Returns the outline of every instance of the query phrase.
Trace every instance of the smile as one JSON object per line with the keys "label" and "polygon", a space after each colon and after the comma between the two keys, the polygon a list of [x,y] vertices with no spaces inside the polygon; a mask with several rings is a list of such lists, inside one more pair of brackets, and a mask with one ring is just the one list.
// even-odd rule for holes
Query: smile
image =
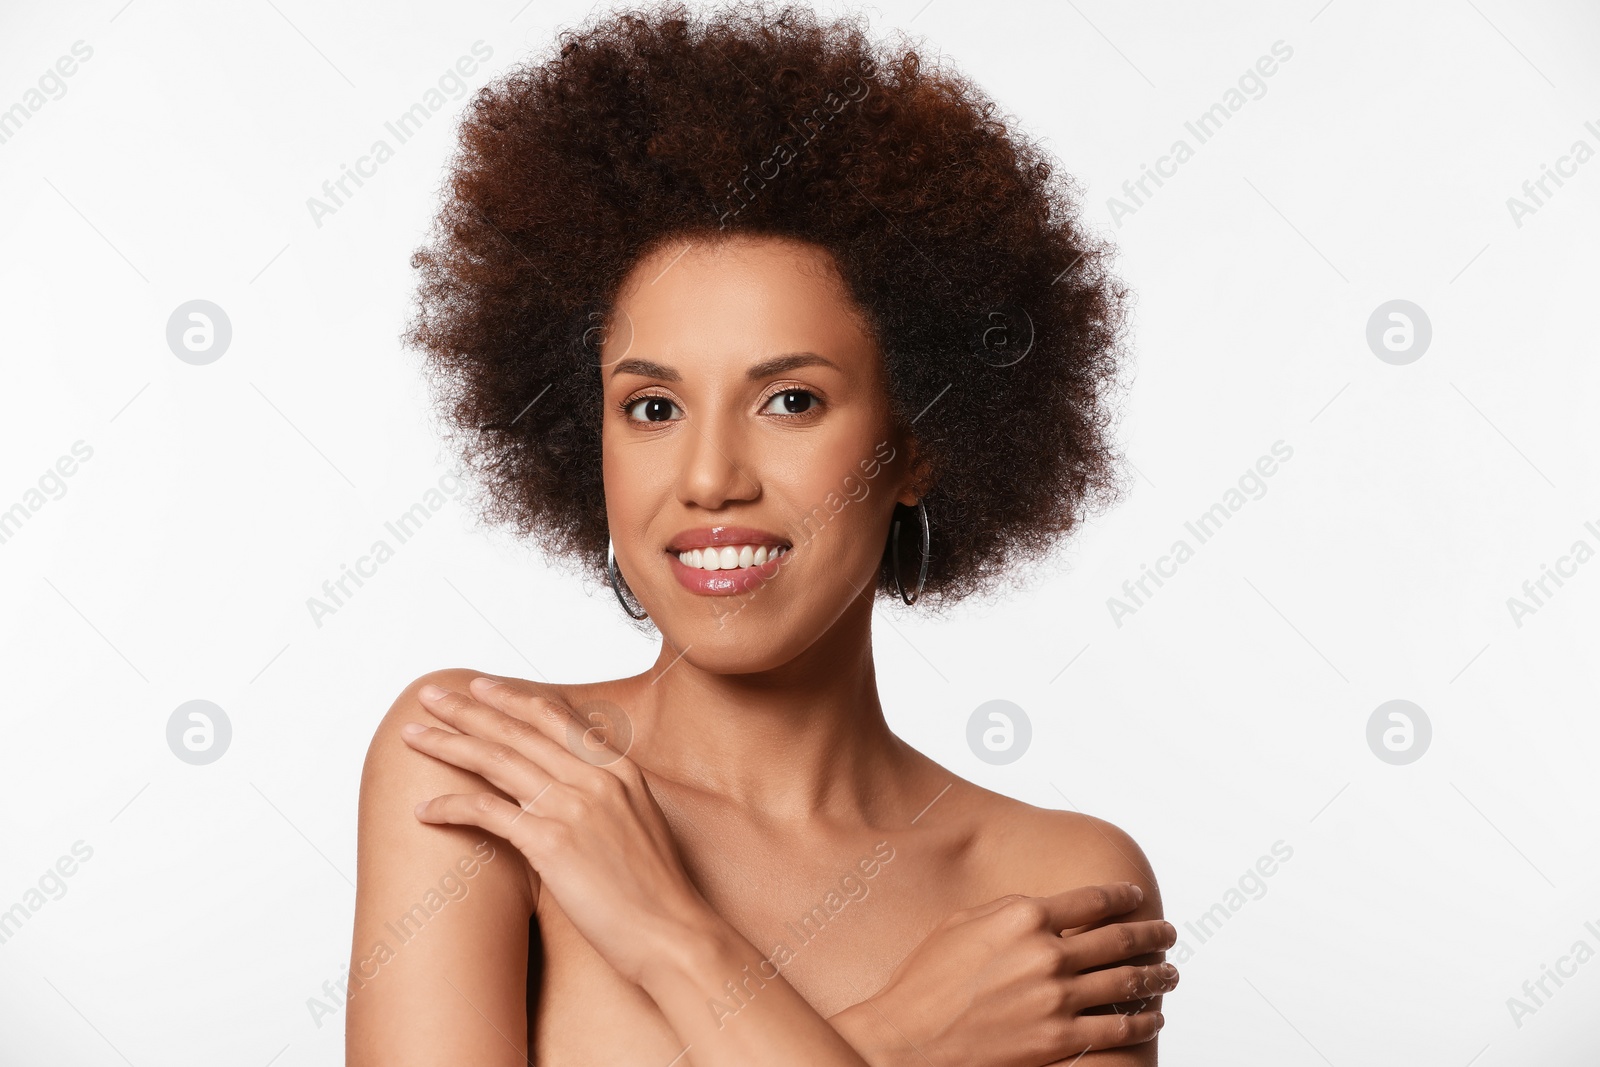
{"label": "smile", "polygon": [[746,569],[766,563],[769,559],[776,560],[789,550],[783,546],[756,545],[745,544],[736,546],[729,545],[718,548],[693,549],[680,552],[676,555],[680,562],[687,566],[708,571]]}
{"label": "smile", "polygon": [[781,564],[792,551],[792,546],[777,535],[747,527],[709,527],[686,531],[678,535],[666,547],[669,565],[680,584],[687,590],[698,595],[725,596],[751,591],[777,575]]}

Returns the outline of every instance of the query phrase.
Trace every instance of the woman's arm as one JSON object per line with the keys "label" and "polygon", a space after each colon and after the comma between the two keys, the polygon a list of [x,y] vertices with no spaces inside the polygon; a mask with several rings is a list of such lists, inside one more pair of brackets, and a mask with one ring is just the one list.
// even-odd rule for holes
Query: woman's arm
{"label": "woman's arm", "polygon": [[[505,839],[537,870],[540,884],[604,960],[651,996],[684,1046],[684,1062],[704,1067],[868,1067],[867,1062],[781,976],[763,977],[763,955],[705,902],[683,868],[668,827],[637,766],[623,755],[599,767],[567,750],[571,710],[518,684],[478,681],[470,686],[433,677],[444,693],[416,690],[431,716],[410,720],[430,728],[400,733],[406,744],[459,770],[441,795],[434,791],[412,817],[436,826],[455,827],[463,840]],[[501,960],[479,975],[480,986],[502,985],[495,1011],[505,1024],[519,1007],[520,979]],[[748,991],[738,1013],[717,1013],[712,1004],[728,997],[728,984]],[[482,1021],[470,1028],[462,1016],[449,1025],[471,1030],[457,1047],[485,1049]],[[501,921],[525,914],[507,886]],[[482,933],[459,927],[454,935],[480,945]],[[443,962],[462,961],[472,949],[459,945]]]}
{"label": "woman's arm", "polygon": [[[841,1066],[898,1063],[905,1049],[886,1040],[885,1026],[911,1045],[952,1033],[951,1019],[964,1016],[956,1003],[919,1004],[898,992],[930,989],[928,982],[895,982],[870,1005],[873,1015],[857,1014],[862,1025],[834,1028],[774,970],[757,949],[709,907],[685,874],[664,820],[636,766],[620,754],[605,766],[596,766],[566,750],[571,713],[564,707],[519,686],[434,678],[452,691],[419,695],[433,715],[412,720],[430,728],[402,734],[405,743],[463,772],[473,791],[432,797],[417,816],[439,826],[476,827],[510,843],[538,870],[548,891],[600,956],[648,993],[683,1043],[686,1060],[701,1067],[752,1064]],[[1127,955],[1118,928],[1083,934],[1070,945],[1057,931],[1082,924],[1100,926],[1136,902],[1090,888],[1050,898],[1007,898],[953,917],[925,946],[943,946],[923,967],[910,962],[901,969],[922,976],[985,973],[978,980],[954,983],[949,999],[982,1009],[1003,1003],[1004,993],[1019,990],[1049,1000],[1065,990],[1067,995],[1039,1012],[1068,1027],[1042,1027],[1044,1049],[1087,1033],[1096,1049],[1127,1038],[1117,1019],[1100,1024],[1077,1013],[1085,1006],[1107,1003],[1134,979],[1144,988],[1151,976],[1127,967],[1090,977],[1070,973]],[[940,1043],[941,1062],[1038,1066],[1056,1058],[983,1047],[981,1059],[947,1057],[959,1048],[977,1053],[966,1038],[980,1026],[958,1026],[960,1041]],[[1067,979],[1039,969],[1044,951],[1012,952],[1012,946],[1048,949],[1052,964],[1069,964]],[[1137,935],[1145,944],[1165,941],[1166,932],[1144,923]],[[869,1060],[841,1032],[876,1048]],[[496,979],[519,988],[518,977]]]}
{"label": "woman's arm", "polygon": [[481,777],[419,754],[402,741],[399,729],[409,721],[440,725],[416,696],[424,683],[464,688],[475,672],[455,670],[430,673],[407,687],[376,729],[361,777],[356,907],[346,1024],[346,1061],[349,1067],[434,1067],[442,1063],[470,1063],[484,1067],[527,1067],[525,987],[527,968],[527,930],[536,893],[522,856],[502,839],[473,826],[430,825],[416,820],[414,806],[441,793],[480,792],[489,788]]}
{"label": "woman's arm", "polygon": [[[1040,847],[1032,850],[1027,869],[1017,871],[1019,877],[1044,879],[1045,884],[1058,884],[1064,879],[1103,881],[1122,880],[1138,885],[1143,891],[1143,901],[1132,911],[1118,919],[1125,921],[1160,921],[1164,915],[1159,885],[1145,853],[1130,835],[1111,823],[1079,812],[1050,810],[1041,813],[1037,825],[1032,828]],[[1140,1045],[1108,1049],[1101,1044],[1073,1064],[1077,1067],[1157,1067],[1159,1042],[1153,1039]],[[1145,994],[1131,987],[1116,1003],[1094,1009],[1116,1022],[1119,1015],[1128,1020],[1160,1018],[1162,996]],[[1149,950],[1127,959],[1125,963],[1148,966],[1160,965],[1165,959],[1164,950]],[[1084,929],[1092,930],[1105,925],[1097,922]]]}
{"label": "woman's arm", "polygon": [[1149,963],[1133,963],[1172,946],[1177,932],[1162,919],[1128,920],[1144,908],[1142,891],[1128,882],[1077,888],[1047,897],[1010,896],[947,916],[899,966],[881,991],[829,1020],[874,1067],[1035,1067],[1072,1061],[1090,1049],[1128,1048],[1152,1040],[1162,1024],[1156,1011],[1105,1015],[1099,1011],[1134,994],[1152,997],[1176,987],[1177,977]]}
{"label": "woman's arm", "polygon": [[640,985],[656,1003],[688,1051],[687,1059],[698,1067],[747,1067],[750,1063],[783,1067],[870,1067],[869,1062],[772,967],[763,954],[729,924],[718,921],[708,928],[686,931],[677,947],[641,976]]}

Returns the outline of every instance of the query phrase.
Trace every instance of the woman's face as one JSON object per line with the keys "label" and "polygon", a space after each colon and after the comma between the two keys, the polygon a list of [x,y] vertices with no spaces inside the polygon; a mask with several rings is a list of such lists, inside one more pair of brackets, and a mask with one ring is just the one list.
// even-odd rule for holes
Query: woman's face
{"label": "woman's face", "polygon": [[729,675],[770,669],[794,659],[837,623],[849,608],[868,612],[895,502],[915,502],[906,475],[906,442],[891,431],[882,361],[825,250],[781,238],[734,237],[711,244],[703,239],[676,239],[637,263],[621,288],[599,362],[604,388],[603,471],[610,530],[620,573],[669,642],[702,669]]}

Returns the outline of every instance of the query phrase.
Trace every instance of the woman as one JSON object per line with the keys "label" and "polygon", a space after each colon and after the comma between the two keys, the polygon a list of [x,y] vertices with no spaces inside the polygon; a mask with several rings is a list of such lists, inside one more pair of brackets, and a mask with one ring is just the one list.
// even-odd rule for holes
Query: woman
{"label": "woman", "polygon": [[488,511],[610,583],[624,609],[660,630],[660,656],[644,675],[587,684],[542,684],[462,670],[433,671],[406,688],[376,731],[362,780],[358,894],[347,1040],[350,1064],[807,1064],[1154,1064],[1159,997],[1177,981],[1160,956],[1174,941],[1144,854],[1115,826],[1078,814],[1034,808],[967,783],[907,746],[887,729],[876,689],[869,628],[878,594],[925,607],[989,588],[1066,533],[1112,482],[1105,430],[1123,297],[1039,150],[1000,124],[979,92],[954,74],[922,70],[914,52],[873,45],[855,23],[745,5],[698,18],[678,8],[605,18],[565,37],[558,56],[518,69],[474,99],[434,243],[415,259],[424,277],[412,341],[429,355],[466,453],[490,493]]}

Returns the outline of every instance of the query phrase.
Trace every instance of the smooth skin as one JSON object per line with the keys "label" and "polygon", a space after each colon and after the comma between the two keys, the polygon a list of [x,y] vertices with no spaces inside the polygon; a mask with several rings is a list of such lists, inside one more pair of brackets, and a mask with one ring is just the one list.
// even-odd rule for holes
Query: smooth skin
{"label": "smooth skin", "polygon": [[[887,727],[877,695],[870,640],[874,581],[894,502],[914,503],[930,478],[889,418],[881,358],[824,251],[788,239],[740,237],[717,243],[674,242],[643,258],[626,281],[596,369],[604,384],[603,460],[609,521],[620,571],[663,635],[658,662],[641,676],[585,685],[545,685],[462,670],[433,672],[407,688],[378,727],[363,771],[353,972],[360,984],[348,1007],[347,1058],[352,1066],[439,1063],[454,1055],[478,1064],[603,1064],[947,1065],[1128,1067],[1155,1064],[1160,997],[1177,979],[1157,966],[1173,940],[1147,860],[1126,833],[1086,815],[1036,808],[966,783],[900,741]],[[665,545],[686,528],[749,525],[789,537],[795,547],[768,585],[735,597],[697,596],[674,578]],[[546,954],[534,1034],[525,1033],[528,916],[536,915]],[[466,857],[494,851],[435,908],[423,896]],[[613,747],[598,758],[584,728],[596,706],[608,709]]]}

